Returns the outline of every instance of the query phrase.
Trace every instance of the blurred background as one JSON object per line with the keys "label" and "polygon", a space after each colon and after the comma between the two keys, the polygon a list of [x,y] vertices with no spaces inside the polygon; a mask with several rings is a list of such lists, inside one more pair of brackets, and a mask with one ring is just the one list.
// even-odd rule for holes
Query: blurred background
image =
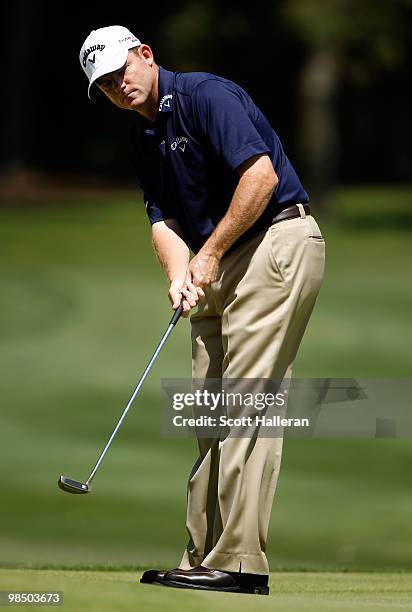
{"label": "blurred background", "polygon": [[[81,480],[87,476],[170,318],[166,285],[151,248],[149,226],[133,173],[128,140],[134,114],[115,109],[103,99],[88,101],[86,80],[77,58],[82,43],[92,28],[122,24],[153,48],[158,63],[169,69],[210,71],[238,82],[248,91],[272,123],[303,180],[327,242],[327,266],[325,282],[295,365],[295,377],[411,378],[412,369],[411,284],[412,174],[410,95],[412,4],[409,0],[285,0],[244,3],[218,0],[162,2],[141,5],[124,1],[118,11],[97,2],[65,4],[64,10],[50,2],[17,0],[2,7],[1,38],[2,64],[0,194],[0,424],[0,565],[7,566],[175,566],[185,546],[185,482],[197,452],[195,440],[169,440],[160,436],[161,379],[190,377],[189,323],[182,320],[158,361],[99,472],[92,496],[65,496],[55,485],[60,472]],[[268,553],[272,569],[412,569],[411,443],[408,439],[362,440],[315,440],[287,440],[272,518]]]}

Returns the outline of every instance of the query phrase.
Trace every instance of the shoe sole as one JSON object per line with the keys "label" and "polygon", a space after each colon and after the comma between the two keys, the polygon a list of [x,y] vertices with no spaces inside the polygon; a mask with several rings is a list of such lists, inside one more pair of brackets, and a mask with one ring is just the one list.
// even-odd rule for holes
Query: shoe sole
{"label": "shoe sole", "polygon": [[193,585],[185,583],[181,583],[176,581],[163,580],[162,582],[157,582],[152,584],[158,584],[163,586],[167,586],[175,588],[203,590],[222,592],[228,592],[250,594],[269,595],[269,587],[265,586],[243,587],[239,586],[231,587],[224,587],[216,588],[200,585]]}

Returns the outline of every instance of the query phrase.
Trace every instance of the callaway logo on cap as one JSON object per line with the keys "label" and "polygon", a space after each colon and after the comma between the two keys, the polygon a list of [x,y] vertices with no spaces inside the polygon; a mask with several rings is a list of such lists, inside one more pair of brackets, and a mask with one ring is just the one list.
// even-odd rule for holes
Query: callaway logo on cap
{"label": "callaway logo on cap", "polygon": [[103,75],[119,69],[125,64],[129,50],[142,44],[127,28],[120,26],[109,26],[92,31],[86,39],[81,49],[79,57],[82,67],[89,80],[88,94],[90,98],[90,89],[96,79]]}

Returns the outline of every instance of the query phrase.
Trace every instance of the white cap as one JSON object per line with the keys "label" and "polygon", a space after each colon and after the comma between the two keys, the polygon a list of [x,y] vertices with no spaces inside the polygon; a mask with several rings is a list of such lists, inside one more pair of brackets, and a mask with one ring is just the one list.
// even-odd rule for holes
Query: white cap
{"label": "white cap", "polygon": [[139,46],[141,43],[127,28],[120,26],[109,26],[92,31],[86,39],[82,46],[79,57],[83,69],[89,80],[88,94],[90,99],[90,89],[96,79],[103,75],[119,69],[125,64],[129,49]]}

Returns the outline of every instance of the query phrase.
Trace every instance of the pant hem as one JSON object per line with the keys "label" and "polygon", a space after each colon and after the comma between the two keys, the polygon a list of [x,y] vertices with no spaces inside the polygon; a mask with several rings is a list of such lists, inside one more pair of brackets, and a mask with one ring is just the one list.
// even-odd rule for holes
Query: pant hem
{"label": "pant hem", "polygon": [[202,566],[207,567],[205,568],[229,572],[237,572],[262,575],[269,575],[269,569],[266,557],[258,553],[242,553],[236,552],[230,553],[212,552],[202,561]]}

